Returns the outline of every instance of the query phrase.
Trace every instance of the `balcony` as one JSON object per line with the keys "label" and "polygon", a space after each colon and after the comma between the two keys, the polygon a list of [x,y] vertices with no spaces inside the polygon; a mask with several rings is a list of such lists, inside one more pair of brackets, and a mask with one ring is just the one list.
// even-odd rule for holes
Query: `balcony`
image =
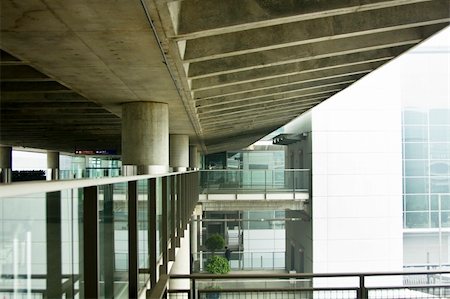
{"label": "balcony", "polygon": [[259,210],[289,209],[294,210],[305,210],[310,198],[310,170],[306,169],[283,169],[279,170],[200,170],[200,188],[199,201],[203,204],[204,210],[208,211],[243,210],[251,210],[255,208],[255,202]]}

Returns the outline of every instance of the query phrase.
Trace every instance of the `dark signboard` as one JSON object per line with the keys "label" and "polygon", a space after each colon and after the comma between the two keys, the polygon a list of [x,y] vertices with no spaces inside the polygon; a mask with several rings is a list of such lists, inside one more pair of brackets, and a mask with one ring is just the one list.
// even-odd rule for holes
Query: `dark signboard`
{"label": "dark signboard", "polygon": [[84,155],[117,155],[117,150],[113,150],[109,149],[110,150],[75,150],[75,154]]}

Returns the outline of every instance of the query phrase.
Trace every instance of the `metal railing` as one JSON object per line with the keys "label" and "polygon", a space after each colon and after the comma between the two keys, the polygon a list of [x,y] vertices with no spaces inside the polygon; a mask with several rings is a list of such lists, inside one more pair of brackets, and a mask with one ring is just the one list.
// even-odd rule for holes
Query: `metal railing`
{"label": "metal railing", "polygon": [[294,195],[291,199],[296,199],[294,194],[309,193],[310,187],[310,169],[282,169],[280,170],[200,170],[200,194],[206,195],[206,199],[210,199],[209,195],[232,194],[269,194],[273,193],[280,194],[292,194]]}
{"label": "metal railing", "polygon": [[179,246],[198,198],[198,172],[175,173],[107,178],[48,181],[20,182],[0,186],[0,233],[2,237],[0,249],[0,296],[7,298],[138,298],[150,286],[155,287],[159,274],[167,273],[169,261],[174,261],[175,248]]}
{"label": "metal railing", "polygon": [[[285,270],[285,251],[258,252],[240,251],[232,251],[229,262],[231,270],[239,270],[243,271],[252,270]],[[192,269],[196,272],[201,272],[206,271],[206,267],[207,261],[213,254],[212,252],[197,252],[194,256],[196,268]],[[224,251],[215,253],[213,255],[224,256]]]}
{"label": "metal railing", "polygon": [[[368,273],[341,273],[319,274],[235,274],[221,275],[203,274],[181,275],[169,275],[168,280],[186,279],[190,280],[190,290],[163,290],[172,294],[188,294],[188,298],[194,299],[209,298],[219,298],[224,299],[233,298],[318,298],[325,299],[329,298],[364,299],[381,299],[396,298],[400,299],[419,298],[450,298],[450,285],[445,279],[450,275],[450,271],[427,271],[423,272],[390,272]],[[430,275],[442,278],[429,284],[415,285],[404,285],[402,277],[415,275]],[[158,294],[154,293],[146,297],[152,299],[163,298],[163,293]]]}

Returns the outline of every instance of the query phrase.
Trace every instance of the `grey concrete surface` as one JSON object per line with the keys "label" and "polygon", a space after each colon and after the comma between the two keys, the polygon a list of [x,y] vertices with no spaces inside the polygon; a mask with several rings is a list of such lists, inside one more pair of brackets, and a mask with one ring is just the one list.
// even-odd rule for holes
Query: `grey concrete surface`
{"label": "grey concrete surface", "polygon": [[[167,171],[169,166],[169,109],[168,104],[155,102],[134,102],[122,104],[122,165],[133,165],[138,167],[138,169],[151,169],[156,168]],[[147,174],[150,171],[139,171]],[[146,167],[151,165],[152,168]]]}
{"label": "grey concrete surface", "polygon": [[129,102],[163,102],[168,104],[169,133],[186,135],[203,153],[237,149],[248,145],[340,91],[448,25],[450,18],[450,0],[383,0],[301,1],[229,0],[176,1],[150,0],[112,2],[80,0],[53,1],[37,0],[6,0],[1,2],[1,107],[0,128],[1,144],[32,147],[69,152],[78,149],[121,149],[122,104]]}

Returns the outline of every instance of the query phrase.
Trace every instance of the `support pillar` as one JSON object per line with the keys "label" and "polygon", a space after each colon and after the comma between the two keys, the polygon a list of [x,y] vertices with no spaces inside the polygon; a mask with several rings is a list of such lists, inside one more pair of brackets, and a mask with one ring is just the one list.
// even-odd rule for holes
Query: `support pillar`
{"label": "support pillar", "polygon": [[59,158],[60,155],[59,152],[53,151],[49,152],[47,152],[47,180],[58,180],[59,178],[60,161]]}
{"label": "support pillar", "polygon": [[199,169],[198,162],[198,157],[197,146],[195,145],[190,145],[189,148],[189,168],[192,170],[197,170]]}
{"label": "support pillar", "polygon": [[189,135],[171,134],[170,137],[169,147],[170,151],[170,157],[169,159],[171,168],[176,172],[181,171],[186,171],[189,166]]}
{"label": "support pillar", "polygon": [[169,169],[169,115],[168,104],[155,102],[130,102],[122,105],[122,157],[123,171],[124,175],[147,174],[166,173]]}
{"label": "support pillar", "polygon": [[8,146],[0,146],[0,183],[11,183],[12,177],[12,147]]}

